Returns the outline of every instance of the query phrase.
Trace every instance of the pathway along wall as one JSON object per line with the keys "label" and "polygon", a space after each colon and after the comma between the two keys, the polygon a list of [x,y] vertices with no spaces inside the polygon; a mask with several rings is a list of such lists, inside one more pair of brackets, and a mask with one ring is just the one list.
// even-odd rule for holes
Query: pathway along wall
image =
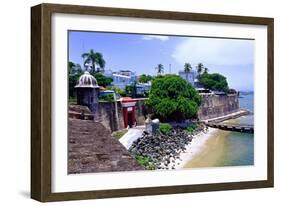
{"label": "pathway along wall", "polygon": [[221,116],[236,112],[239,110],[239,99],[238,95],[234,94],[235,95],[202,95],[202,102],[200,107],[199,108],[198,113],[198,117],[200,120],[204,120]]}

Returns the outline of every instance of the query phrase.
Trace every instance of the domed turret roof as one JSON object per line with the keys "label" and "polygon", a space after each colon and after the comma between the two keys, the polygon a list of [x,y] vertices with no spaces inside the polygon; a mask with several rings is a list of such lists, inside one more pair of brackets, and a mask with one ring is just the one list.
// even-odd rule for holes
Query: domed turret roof
{"label": "domed turret roof", "polygon": [[99,85],[98,87],[97,81],[94,76],[93,76],[87,71],[85,71],[83,75],[80,76],[78,83],[75,87],[76,88],[99,88]]}

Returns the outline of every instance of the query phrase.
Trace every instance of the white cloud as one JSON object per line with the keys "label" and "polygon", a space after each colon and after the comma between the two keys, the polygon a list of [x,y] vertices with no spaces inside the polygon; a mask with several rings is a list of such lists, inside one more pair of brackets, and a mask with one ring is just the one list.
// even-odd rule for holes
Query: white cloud
{"label": "white cloud", "polygon": [[165,41],[169,40],[169,37],[167,36],[153,35],[144,35],[142,38],[142,39],[147,40],[154,40],[154,39],[158,40]]}
{"label": "white cloud", "polygon": [[172,56],[178,63],[182,65],[186,62],[196,65],[200,62],[206,65],[240,65],[253,64],[254,52],[254,41],[252,40],[223,39],[216,38],[199,38],[191,37],[186,39],[176,46],[175,50],[173,51]]}

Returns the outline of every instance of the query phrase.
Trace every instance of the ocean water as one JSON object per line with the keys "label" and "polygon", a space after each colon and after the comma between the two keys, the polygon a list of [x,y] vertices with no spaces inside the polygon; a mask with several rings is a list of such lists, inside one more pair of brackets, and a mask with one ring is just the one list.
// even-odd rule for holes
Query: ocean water
{"label": "ocean water", "polygon": [[[217,161],[215,166],[233,166],[250,165],[254,165],[254,134],[235,132],[228,132],[228,134],[224,136],[225,140],[224,141],[224,153],[220,160]],[[249,110],[253,112],[254,105],[253,104],[253,96],[254,98],[253,92],[249,94],[243,95],[239,99],[240,104],[240,108],[244,108]],[[249,115],[247,116],[243,116],[235,120],[234,119],[235,123],[248,124],[254,124],[254,115]]]}
{"label": "ocean water", "polygon": [[[225,145],[226,149],[225,157],[219,164],[219,166],[230,166],[249,165],[253,165],[254,163],[254,134],[247,133],[231,132],[226,136],[227,141]],[[247,109],[253,112],[254,105],[253,104],[253,99],[254,95],[252,93],[245,95],[241,95],[240,102],[240,107],[243,108]],[[243,116],[237,119],[237,122],[243,124],[254,124],[254,115],[249,115],[247,116]]]}
{"label": "ocean water", "polygon": [[[208,167],[234,166],[254,165],[254,134],[218,130],[214,136],[206,144],[203,152],[185,165],[185,168]],[[240,104],[240,108],[244,108],[249,110],[253,112],[254,105],[253,104],[253,94],[246,94],[248,95],[243,95],[239,98]],[[248,115],[232,120],[225,121],[225,123],[229,123],[254,124],[254,115]]]}

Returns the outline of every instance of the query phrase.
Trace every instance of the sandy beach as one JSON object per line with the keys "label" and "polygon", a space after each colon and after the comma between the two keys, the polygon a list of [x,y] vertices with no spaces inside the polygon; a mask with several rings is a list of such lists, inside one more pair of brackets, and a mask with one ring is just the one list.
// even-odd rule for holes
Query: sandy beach
{"label": "sandy beach", "polygon": [[176,158],[175,160],[171,158],[170,161],[171,162],[168,166],[169,169],[173,169],[172,168],[175,164],[174,169],[179,169],[186,168],[186,165],[203,152],[204,152],[206,145],[207,141],[215,137],[219,130],[214,128],[209,128],[207,133],[201,132],[193,137],[192,141],[190,144],[186,145],[186,151],[179,154],[179,158]]}
{"label": "sandy beach", "polygon": [[212,138],[216,137],[216,134],[220,131],[217,129],[213,128],[209,128],[207,133],[201,132],[199,134],[195,135],[192,141],[189,145],[186,146],[186,152],[182,152],[180,155],[180,158],[177,160],[176,165],[176,169],[186,168],[186,165],[203,152],[206,147],[207,142]]}

